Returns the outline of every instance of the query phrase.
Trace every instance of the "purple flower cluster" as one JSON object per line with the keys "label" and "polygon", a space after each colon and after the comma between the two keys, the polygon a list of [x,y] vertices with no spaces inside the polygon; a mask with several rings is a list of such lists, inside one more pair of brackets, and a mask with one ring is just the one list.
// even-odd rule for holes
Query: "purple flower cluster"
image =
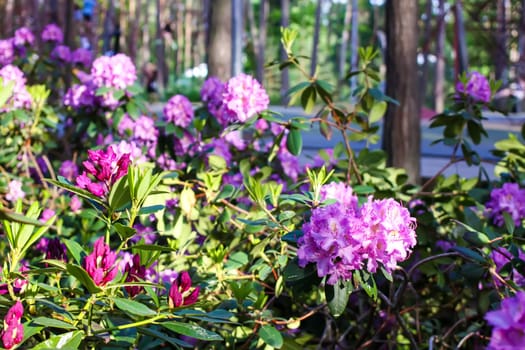
{"label": "purple flower cluster", "polygon": [[20,48],[26,46],[30,46],[34,44],[35,42],[35,37],[34,35],[29,28],[25,27],[18,28],[15,32],[13,39],[13,43],[15,47]]}
{"label": "purple flower cluster", "polygon": [[371,197],[359,208],[357,198],[351,188],[343,184],[331,183],[322,187],[321,192],[321,200],[335,199],[336,203],[330,204],[313,209],[310,220],[303,226],[304,235],[299,239],[297,255],[299,259],[299,265],[303,267],[310,262],[316,263],[319,277],[329,276],[326,283],[334,285],[338,280],[349,280],[352,276],[352,271],[365,268],[372,273],[376,272],[380,264],[390,273],[396,267],[398,262],[405,260],[416,243],[416,235],[415,231],[416,219],[411,217],[408,210],[392,199],[375,200]]}
{"label": "purple flower cluster", "polygon": [[520,188],[518,184],[514,183],[505,183],[501,188],[492,190],[489,201],[485,205],[486,210],[485,215],[492,219],[495,225],[502,227],[505,223],[503,214],[504,212],[509,213],[516,226],[520,226],[523,218],[525,217],[525,190]]}
{"label": "purple flower cluster", "polygon": [[33,33],[26,27],[21,27],[15,31],[15,33],[13,37],[1,40],[0,41],[0,66],[4,66],[12,63],[15,59],[17,55],[21,56],[25,56],[25,50],[26,46],[34,45],[33,44],[35,40]]}
{"label": "purple flower cluster", "polygon": [[85,67],[89,67],[90,66],[93,59],[93,55],[91,51],[85,48],[78,48],[72,52],[71,55],[71,61],[73,64],[77,64]]}
{"label": "purple flower cluster", "polygon": [[518,291],[514,297],[510,297],[505,299],[501,302],[500,309],[488,312],[484,317],[493,328],[490,342],[487,349],[492,350],[517,349],[522,349],[525,342],[525,291]]}
{"label": "purple flower cluster", "polygon": [[46,25],[43,30],[41,34],[41,37],[44,42],[53,42],[57,44],[62,44],[64,39],[64,35],[61,29],[57,24],[51,23],[47,25]]}
{"label": "purple flower cluster", "polygon": [[15,202],[19,199],[21,199],[25,197],[25,193],[22,188],[22,182],[18,180],[11,180],[8,184],[8,191],[5,197],[5,199],[11,202]]}
{"label": "purple flower cluster", "polygon": [[0,78],[2,78],[4,86],[5,86],[11,82],[14,82],[13,93],[11,97],[7,100],[6,105],[2,107],[1,111],[10,111],[16,109],[24,108],[27,109],[31,108],[32,100],[31,96],[27,90],[25,85],[26,79],[23,72],[17,67],[9,64],[5,66],[0,69]]}
{"label": "purple flower cluster", "polygon": [[223,98],[223,102],[227,110],[233,118],[233,121],[242,123],[254,115],[267,109],[269,104],[269,98],[265,90],[260,84],[260,83],[251,76],[241,73],[241,74],[230,79],[226,84],[224,88]]}
{"label": "purple flower cluster", "polygon": [[102,237],[95,242],[93,252],[84,258],[84,267],[97,286],[104,286],[115,278],[118,272],[118,269],[115,264],[117,256],[116,253],[112,252],[109,246],[104,243],[104,238]]}
{"label": "purple flower cluster", "polygon": [[469,95],[473,100],[481,102],[488,103],[491,98],[491,94],[490,85],[488,81],[485,76],[475,71],[471,71],[467,76],[468,80],[466,85],[461,81],[457,83],[456,87],[456,91],[462,94]]}
{"label": "purple flower cluster", "polygon": [[189,126],[194,117],[194,112],[193,107],[189,99],[182,95],[175,95],[169,99],[163,109],[163,113],[165,121],[174,123],[176,125],[185,128]]}
{"label": "purple flower cluster", "polygon": [[[130,86],[137,80],[136,69],[130,58],[123,54],[118,54],[114,56],[103,56],[98,58],[93,62],[90,75],[86,74],[77,74],[82,84],[74,84],[66,93],[64,97],[64,104],[76,109],[85,108],[105,107],[114,110],[120,103],[111,90],[98,97],[96,94],[97,89],[104,87],[121,90]],[[91,54],[88,50],[82,49],[77,49],[71,55],[71,62],[88,66],[91,59]]]}
{"label": "purple flower cluster", "polygon": [[0,65],[4,66],[10,64],[14,61],[15,57],[15,49],[12,38],[8,38],[10,39],[0,40]]}
{"label": "purple flower cluster", "polygon": [[[109,146],[106,151],[102,150],[88,150],[88,160],[83,162],[85,170],[81,175],[76,178],[76,182],[79,187],[87,190],[96,196],[105,196],[109,191],[111,187],[118,179],[127,174],[129,163],[130,165],[130,155],[126,154],[120,155],[115,151],[114,146]],[[91,179],[88,174],[92,176],[95,180]]]}
{"label": "purple flower cluster", "polygon": [[5,349],[10,349],[23,341],[24,335],[24,329],[23,325],[21,321],[24,311],[22,303],[18,299],[13,306],[8,310],[6,315],[4,319],[3,329],[0,335]]}
{"label": "purple flower cluster", "polygon": [[51,53],[50,57],[55,60],[59,62],[67,63],[71,62],[72,56],[72,55],[71,51],[69,47],[65,45],[58,45],[56,46],[55,46]]}
{"label": "purple flower cluster", "polygon": [[91,72],[92,81],[96,88],[105,87],[111,87],[117,89],[122,90],[134,84],[137,79],[136,69],[131,59],[127,56],[123,54],[117,54],[113,56],[102,56],[95,59],[92,65]]}

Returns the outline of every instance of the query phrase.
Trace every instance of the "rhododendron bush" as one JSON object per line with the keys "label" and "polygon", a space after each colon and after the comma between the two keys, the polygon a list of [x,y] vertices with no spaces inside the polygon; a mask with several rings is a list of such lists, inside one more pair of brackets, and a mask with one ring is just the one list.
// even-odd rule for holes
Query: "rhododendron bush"
{"label": "rhododendron bush", "polygon": [[[489,180],[475,147],[487,136],[482,121],[497,85],[475,71],[462,76],[446,112],[433,118],[432,127],[443,128],[443,142],[453,148],[450,164],[460,161],[480,168],[480,177],[469,179],[439,174],[423,184],[408,184],[405,170],[387,167],[384,152],[372,148],[354,149],[354,141],[378,142],[377,129],[388,103],[397,103],[380,91],[375,49],[360,49],[360,69],[350,73],[361,81],[352,106],[336,104],[331,84],[306,74],[292,48],[296,33],[284,29],[283,42],[288,58],[276,64],[303,72],[304,80],[289,90],[290,102],[300,104],[311,117],[282,115],[270,111],[269,97],[262,84],[244,73],[225,82],[211,76],[201,87],[201,101],[191,101],[184,95],[168,96],[161,109],[151,109],[137,81],[136,68],[126,55],[92,57],[89,51],[63,46],[63,32],[51,23],[37,36],[24,27],[0,43],[5,48],[0,58],[0,134],[4,144],[0,152],[0,248],[2,252],[0,291],[1,340],[3,348],[113,348],[143,349],[164,348],[286,348],[481,348],[506,349],[523,343],[524,245],[525,190],[522,186],[525,155],[521,141],[514,135],[495,144],[497,180]],[[328,138],[335,131],[344,138],[341,143],[314,156],[304,155],[302,133],[315,126]],[[37,37],[45,45],[43,53],[31,51]]]}

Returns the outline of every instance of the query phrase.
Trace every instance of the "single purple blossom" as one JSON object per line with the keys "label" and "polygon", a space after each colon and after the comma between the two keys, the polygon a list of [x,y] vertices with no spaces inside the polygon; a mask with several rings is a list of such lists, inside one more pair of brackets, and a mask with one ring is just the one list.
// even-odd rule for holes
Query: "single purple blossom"
{"label": "single purple blossom", "polygon": [[257,80],[250,76],[242,73],[239,75],[232,78],[226,83],[223,95],[223,102],[227,109],[234,116],[232,121],[237,122],[244,122],[254,115],[267,109],[269,104],[269,98],[267,93]]}
{"label": "single purple blossom", "polygon": [[89,255],[85,257],[84,263],[84,267],[97,286],[104,286],[113,280],[118,273],[118,269],[115,265],[117,254],[111,251],[109,246],[104,243],[104,238],[102,237],[95,242],[93,252]]}
{"label": "single purple blossom", "polygon": [[88,84],[73,84],[68,90],[64,96],[63,102],[65,106],[71,107],[75,109],[78,109],[86,107],[93,107],[95,104],[95,97],[96,99],[94,88]]}
{"label": "single purple blossom", "polygon": [[70,181],[73,181],[78,175],[78,167],[73,161],[67,160],[62,163],[62,164],[59,169],[58,174]]}

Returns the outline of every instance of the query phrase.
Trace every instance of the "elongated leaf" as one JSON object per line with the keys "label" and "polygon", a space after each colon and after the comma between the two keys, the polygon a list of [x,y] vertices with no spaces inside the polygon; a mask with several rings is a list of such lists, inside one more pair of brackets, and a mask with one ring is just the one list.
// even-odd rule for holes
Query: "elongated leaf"
{"label": "elongated leaf", "polygon": [[34,319],[33,318],[33,323],[44,326],[52,328],[59,328],[61,329],[72,330],[77,328],[71,324],[61,320],[45,317],[38,317]]}
{"label": "elongated leaf", "polygon": [[205,329],[197,325],[175,321],[170,321],[168,322],[164,322],[159,324],[167,329],[179,334],[188,336],[194,338],[207,341],[220,341],[224,339],[218,334],[214,332]]}
{"label": "elongated leaf", "polygon": [[137,301],[121,298],[113,298],[115,305],[121,310],[127,313],[138,316],[152,316],[156,315],[156,312],[152,310],[145,305]]}
{"label": "elongated leaf", "polygon": [[370,111],[369,116],[369,122],[372,123],[378,122],[384,115],[386,111],[387,107],[387,103],[385,101],[382,101],[375,103]]}
{"label": "elongated leaf", "polygon": [[54,336],[32,348],[34,350],[51,350],[62,349],[67,350],[78,349],[82,340],[84,336],[84,331],[74,331]]}
{"label": "elongated leaf", "polygon": [[283,345],[283,338],[281,333],[274,328],[276,327],[269,325],[265,325],[260,328],[260,329],[258,333],[260,338],[268,345],[278,349],[282,347]]}
{"label": "elongated leaf", "polygon": [[76,194],[81,197],[93,202],[105,208],[106,209],[108,209],[106,204],[101,201],[100,198],[85,190],[64,182],[58,181],[51,179],[43,179],[46,181],[58,187],[59,187]]}
{"label": "elongated leaf", "polygon": [[82,262],[83,257],[87,255],[86,253],[80,244],[70,239],[66,239],[62,242],[66,245],[67,251],[73,258],[77,264],[81,264]]}
{"label": "elongated leaf", "polygon": [[130,206],[131,204],[131,199],[130,192],[127,179],[127,176],[123,176],[113,185],[109,194],[108,198],[108,202],[110,207],[112,211],[121,211]]}
{"label": "elongated leaf", "polygon": [[300,130],[295,129],[291,129],[287,137],[287,141],[286,144],[287,148],[293,155],[297,156],[301,154],[303,144],[302,137]]}
{"label": "elongated leaf", "polygon": [[325,294],[329,309],[331,313],[334,317],[338,317],[345,311],[349,298],[350,293],[353,289],[351,281],[338,281],[335,285],[325,284]]}
{"label": "elongated leaf", "polygon": [[79,281],[90,293],[94,294],[99,292],[102,290],[94,282],[85,269],[80,266],[72,264],[67,264],[66,267],[67,271]]}

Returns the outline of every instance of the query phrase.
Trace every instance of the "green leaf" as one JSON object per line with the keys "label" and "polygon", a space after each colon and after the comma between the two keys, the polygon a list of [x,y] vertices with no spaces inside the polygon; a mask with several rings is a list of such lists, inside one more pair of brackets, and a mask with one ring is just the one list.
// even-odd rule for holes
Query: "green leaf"
{"label": "green leaf", "polygon": [[108,202],[111,209],[114,212],[123,210],[131,204],[131,197],[128,184],[127,175],[120,178],[112,187],[109,194],[108,198]]}
{"label": "green leaf", "polygon": [[112,300],[119,309],[127,313],[138,316],[152,316],[156,315],[156,312],[152,310],[145,305],[137,301],[121,298],[113,298]]}
{"label": "green leaf", "polygon": [[184,335],[197,339],[208,341],[222,341],[223,339],[220,335],[214,332],[205,329],[197,325],[186,323],[179,322],[175,321],[161,322],[160,325],[164,327],[169,330],[179,334]]}
{"label": "green leaf", "polygon": [[71,324],[61,320],[45,317],[38,317],[34,319],[33,318],[32,322],[38,325],[40,325],[52,328],[59,328],[61,329],[72,330],[77,328]]}
{"label": "green leaf", "polygon": [[66,246],[67,250],[68,253],[73,257],[77,264],[81,264],[82,262],[83,257],[87,255],[86,253],[80,244],[70,239],[69,239],[62,240]]}
{"label": "green leaf", "polygon": [[369,122],[372,123],[378,122],[384,115],[386,111],[387,107],[387,103],[384,101],[380,101],[376,103],[375,103],[370,111],[369,116]]}
{"label": "green leaf", "polygon": [[39,344],[32,348],[34,350],[50,350],[63,349],[67,350],[78,349],[84,336],[84,331],[74,331],[50,337],[49,339]]}
{"label": "green leaf", "polygon": [[136,229],[126,226],[120,223],[115,223],[113,226],[119,235],[122,240],[126,240],[136,234]]}
{"label": "green leaf", "polygon": [[235,192],[236,190],[234,186],[230,184],[226,184],[228,185],[225,185],[217,196],[216,199],[216,201],[218,201],[222,199],[230,198]]}
{"label": "green leaf", "polygon": [[482,255],[481,255],[475,251],[468,248],[459,246],[454,246],[456,247],[451,248],[456,251],[465,257],[471,260],[473,260],[480,263],[485,263],[485,260]]}
{"label": "green leaf", "polygon": [[345,311],[349,298],[349,296],[353,289],[351,281],[338,281],[335,285],[325,284],[325,294],[329,309],[331,313],[334,317],[338,317]]}
{"label": "green leaf", "polygon": [[[98,197],[94,195],[88,191],[84,190],[65,182],[53,180],[54,179],[44,179],[44,181],[46,181],[56,186],[67,190],[78,195],[79,196],[90,201],[94,202],[103,207],[106,209],[108,209],[105,203],[102,202],[99,197]],[[61,179],[61,177],[58,178]],[[68,180],[63,180],[66,181]]]}
{"label": "green leaf", "polygon": [[260,338],[268,345],[273,347],[274,348],[281,348],[283,345],[283,339],[282,334],[273,326],[269,325],[265,325],[260,328],[260,329],[258,333]]}
{"label": "green leaf", "polygon": [[101,289],[94,282],[85,269],[80,266],[68,263],[66,266],[66,270],[80,282],[90,293],[95,294],[101,291]]}
{"label": "green leaf", "polygon": [[299,230],[294,230],[292,231],[287,233],[281,237],[281,240],[286,242],[290,242],[294,243],[298,241],[298,239],[304,235],[303,231]]}
{"label": "green leaf", "polygon": [[287,137],[287,140],[286,145],[291,154],[297,156],[301,154],[303,144],[302,137],[300,130],[295,129],[291,129]]}
{"label": "green leaf", "polygon": [[245,265],[249,262],[248,256],[245,252],[239,251],[231,255],[228,260],[225,264],[225,269],[229,270],[233,269],[237,269]]}
{"label": "green leaf", "polygon": [[309,114],[311,113],[315,105],[316,99],[316,90],[314,86],[310,85],[302,91],[301,98],[301,104],[306,113]]}

